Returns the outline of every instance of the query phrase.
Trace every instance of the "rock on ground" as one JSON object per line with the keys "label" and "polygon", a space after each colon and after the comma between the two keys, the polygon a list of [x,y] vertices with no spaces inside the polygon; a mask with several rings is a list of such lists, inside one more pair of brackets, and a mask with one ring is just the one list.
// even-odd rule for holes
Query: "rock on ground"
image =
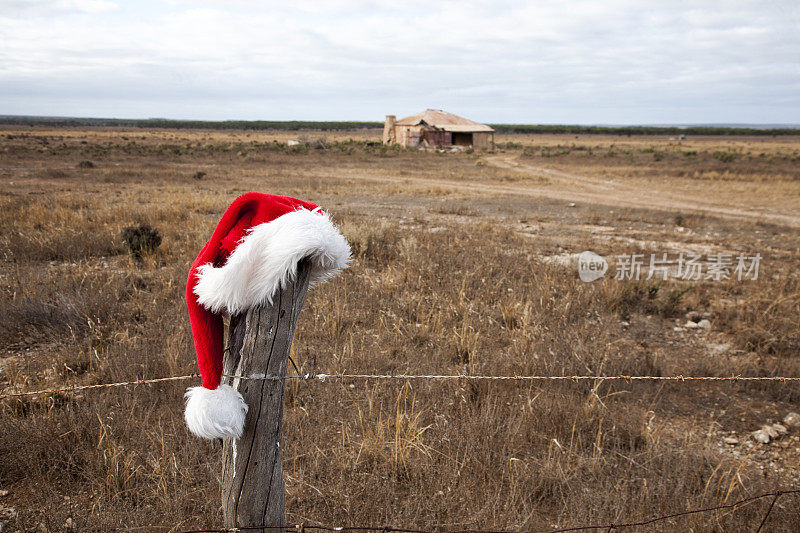
{"label": "rock on ground", "polygon": [[783,421],[786,426],[793,427],[800,427],[800,414],[794,412],[790,412],[784,417]]}

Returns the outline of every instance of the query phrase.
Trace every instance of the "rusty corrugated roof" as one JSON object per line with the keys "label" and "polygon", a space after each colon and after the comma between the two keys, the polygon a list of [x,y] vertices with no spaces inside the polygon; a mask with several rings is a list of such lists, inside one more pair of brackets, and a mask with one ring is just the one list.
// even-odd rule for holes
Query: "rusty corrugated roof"
{"label": "rusty corrugated roof", "polygon": [[445,131],[460,132],[493,132],[494,130],[489,126],[482,124],[439,110],[429,109],[399,120],[394,124],[399,125],[410,126],[417,125],[423,122],[431,126]]}

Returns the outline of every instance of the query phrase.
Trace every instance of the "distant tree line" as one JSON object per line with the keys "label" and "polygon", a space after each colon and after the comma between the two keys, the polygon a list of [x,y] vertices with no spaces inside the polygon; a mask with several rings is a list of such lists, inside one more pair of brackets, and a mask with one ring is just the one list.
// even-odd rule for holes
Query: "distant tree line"
{"label": "distant tree line", "polygon": [[[354,121],[269,121],[259,120],[253,121],[237,120],[215,121],[185,120],[176,120],[157,118],[141,119],[88,118],[0,116],[0,124],[10,125],[65,127],[123,127],[185,129],[279,130],[291,131],[310,130],[350,130],[382,128],[384,122]],[[490,124],[498,133],[559,134],[661,135],[756,135],[763,136],[786,135],[800,135],[800,128],[769,128],[706,126],[673,127],[651,126],[607,126]]]}
{"label": "distant tree line", "polygon": [[346,121],[259,121],[232,120],[220,121],[178,120],[156,118],[140,119],[93,118],[47,117],[4,116],[0,118],[0,124],[34,126],[75,127],[87,126],[104,127],[128,127],[151,128],[186,129],[220,129],[253,130],[350,130],[368,128],[383,128],[383,122]]}
{"label": "distant tree line", "polygon": [[592,126],[570,125],[540,125],[492,124],[491,126],[499,133],[528,133],[589,134],[634,135],[715,135],[719,136],[732,135],[741,135],[745,136],[756,135],[766,136],[777,135],[800,135],[800,128],[766,128],[744,127],[702,126],[671,127],[667,126]]}

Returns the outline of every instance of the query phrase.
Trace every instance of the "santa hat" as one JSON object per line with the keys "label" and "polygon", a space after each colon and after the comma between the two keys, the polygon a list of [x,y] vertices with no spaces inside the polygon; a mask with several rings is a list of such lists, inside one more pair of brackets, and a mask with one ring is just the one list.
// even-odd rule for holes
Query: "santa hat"
{"label": "santa hat", "polygon": [[186,289],[187,303],[199,368],[202,376],[202,386],[189,388],[186,393],[185,420],[191,432],[203,438],[241,437],[247,406],[239,392],[227,385],[220,384],[223,365],[224,333],[222,313],[238,314],[260,304],[271,303],[274,295],[287,282],[295,277],[299,261],[307,257],[311,262],[310,285],[329,279],[348,264],[351,248],[326,214],[315,204],[288,197],[251,192],[238,197],[224,213],[213,234],[191,266]]}

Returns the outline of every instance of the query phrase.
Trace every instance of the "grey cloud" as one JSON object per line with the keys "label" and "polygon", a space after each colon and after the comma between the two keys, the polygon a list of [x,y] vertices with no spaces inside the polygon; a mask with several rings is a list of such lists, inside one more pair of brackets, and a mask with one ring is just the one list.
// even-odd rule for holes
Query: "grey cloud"
{"label": "grey cloud", "polygon": [[406,3],[324,3],[296,9],[235,2],[178,2],[129,13],[128,7],[88,16],[85,9],[104,9],[102,1],[73,1],[70,12],[49,18],[41,12],[59,2],[35,2],[37,17],[19,13],[21,2],[5,2],[0,21],[0,37],[7,45],[0,52],[0,113],[49,111],[56,101],[65,107],[59,114],[104,114],[118,102],[119,108],[143,116],[189,113],[195,118],[299,118],[380,119],[384,113],[408,114],[424,107],[445,107],[486,121],[600,123],[783,121],[800,123],[800,40],[797,10],[790,2],[765,5],[754,2],[659,3],[645,10],[633,1],[549,3],[513,3],[505,9],[490,9],[480,2]]}

